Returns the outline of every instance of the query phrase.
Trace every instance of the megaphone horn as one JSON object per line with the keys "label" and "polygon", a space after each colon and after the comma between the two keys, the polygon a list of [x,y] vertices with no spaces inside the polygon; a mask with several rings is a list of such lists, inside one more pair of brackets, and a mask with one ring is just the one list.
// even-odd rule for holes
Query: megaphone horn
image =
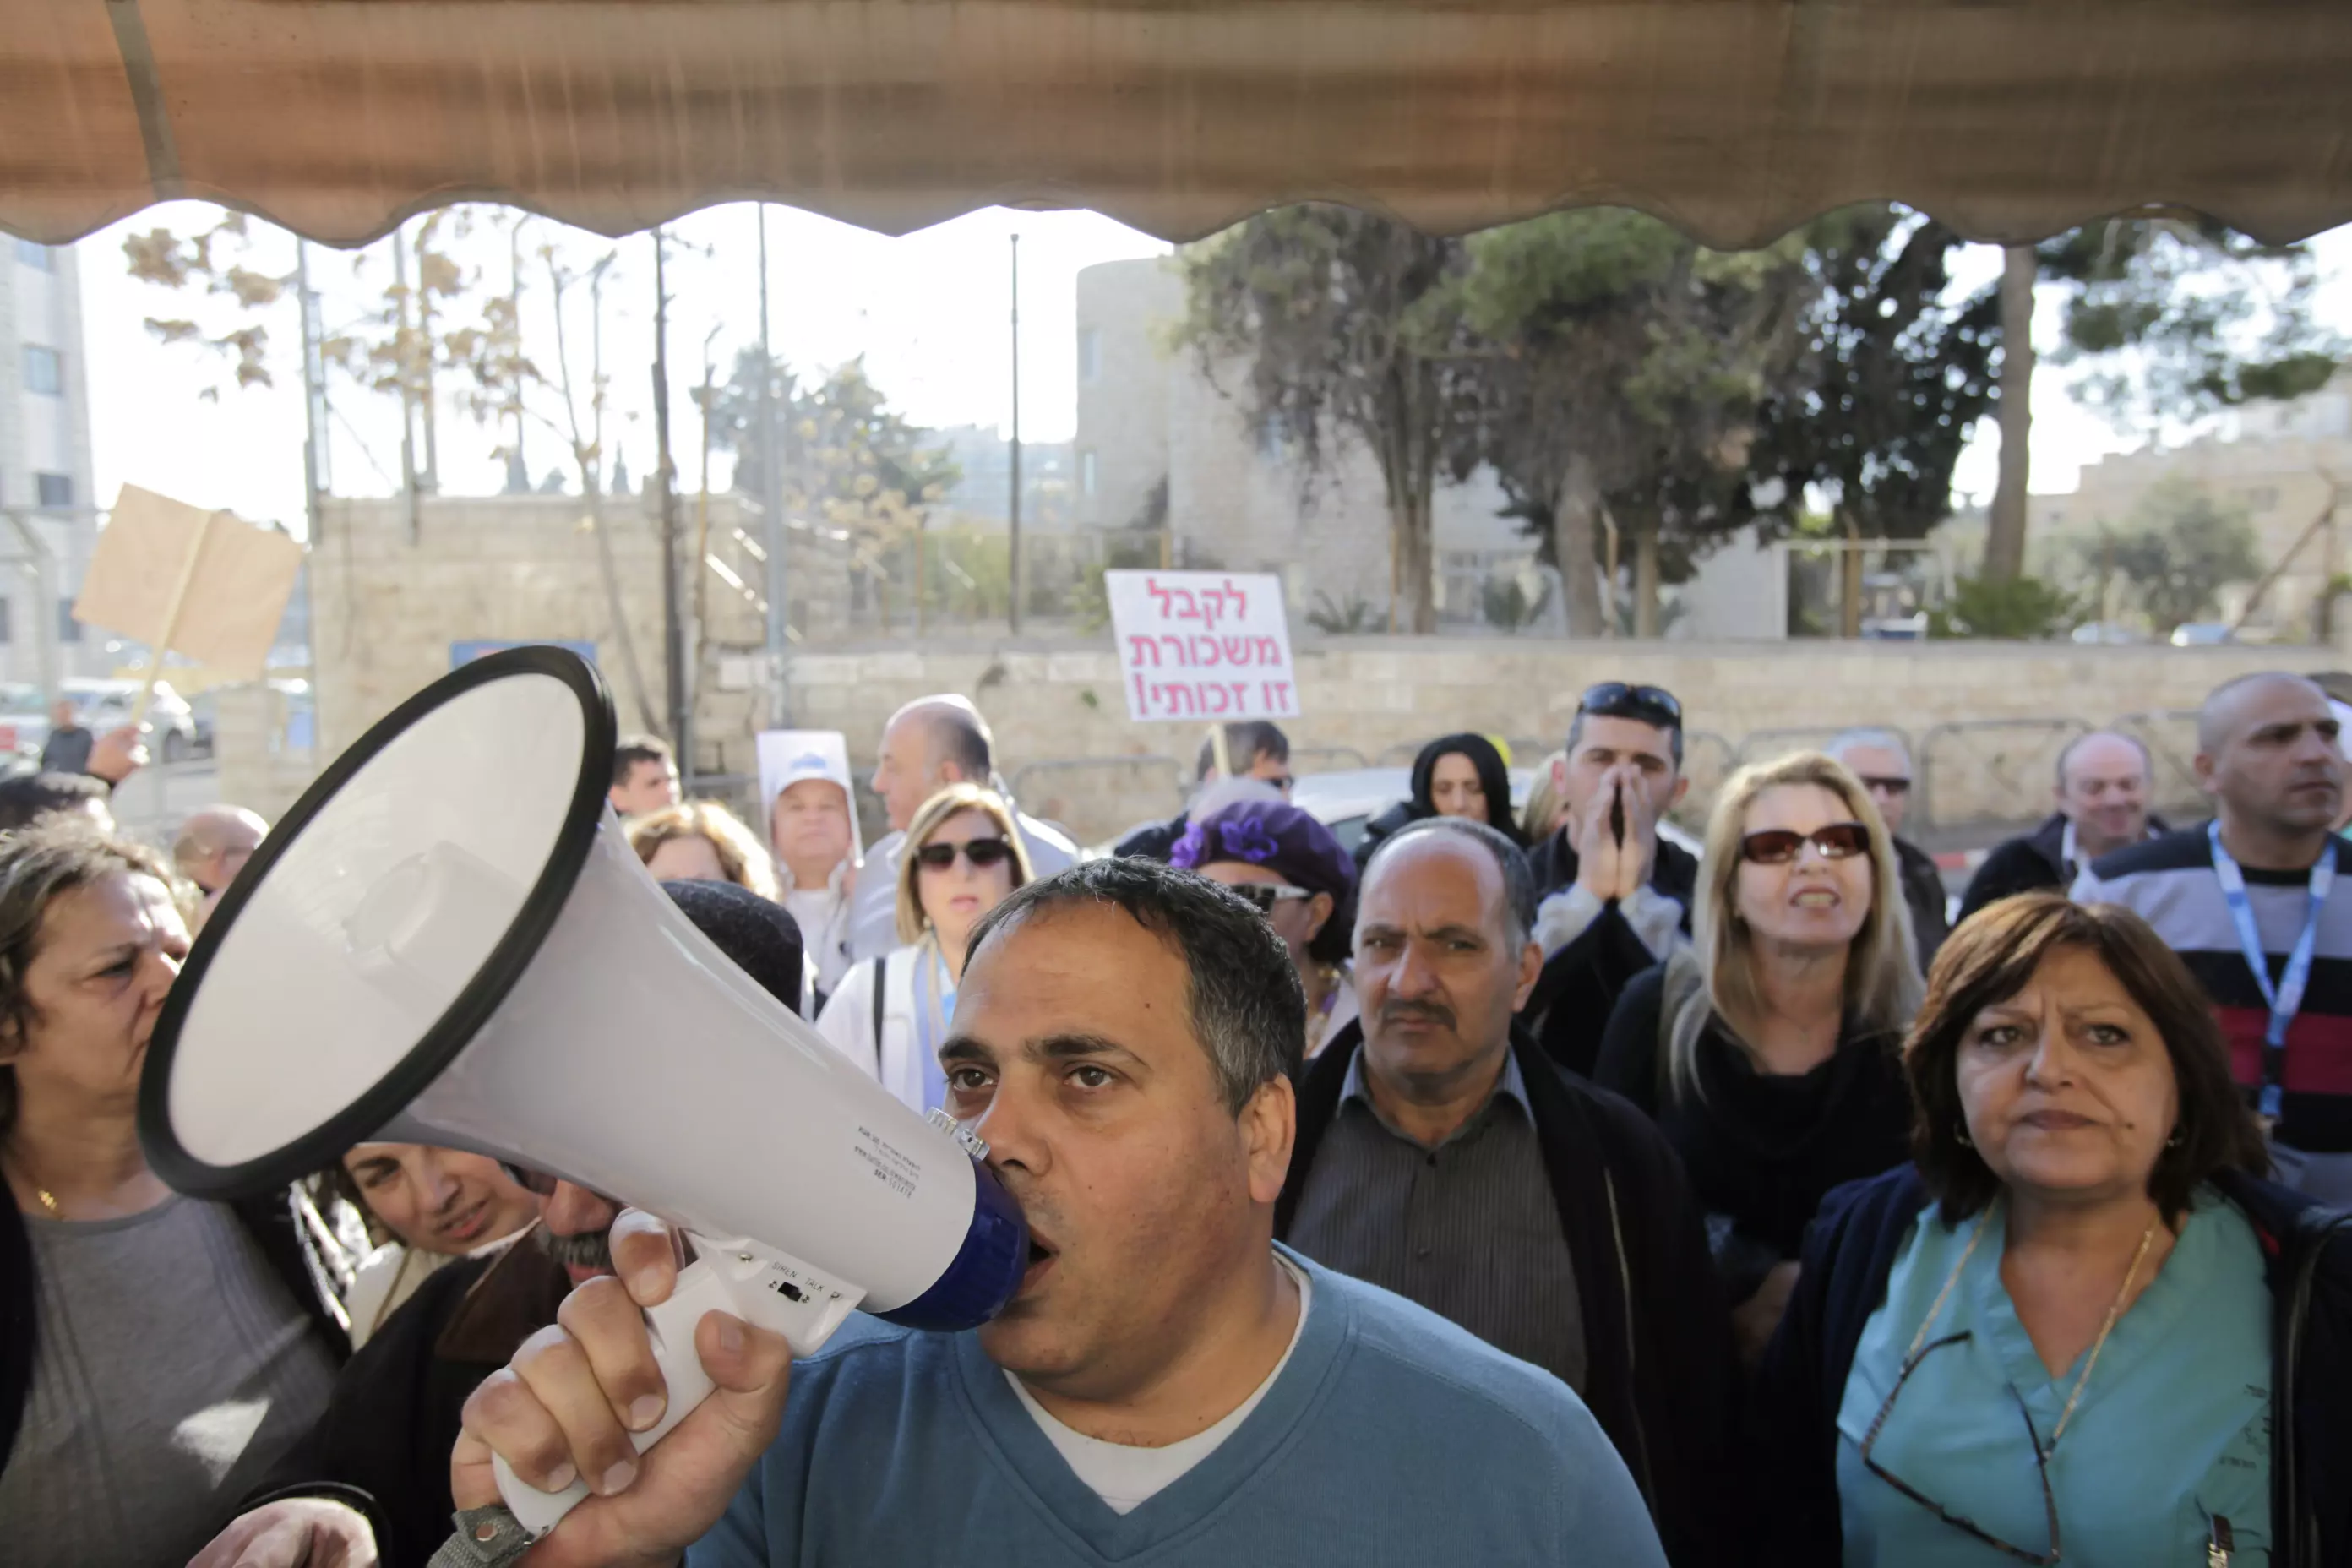
{"label": "megaphone horn", "polygon": [[[677,910],[629,848],[605,801],[616,731],[609,695],[593,667],[567,650],[527,647],[467,664],[403,703],[332,763],[253,855],[197,939],[153,1030],[140,1090],[140,1131],[152,1169],[181,1193],[224,1199],[273,1190],[330,1164],[362,1139],[467,1148],[566,1179],[660,1215],[690,1234],[698,1252],[671,1300],[647,1316],[670,1396],[662,1424],[633,1439],[646,1449],[711,1391],[692,1346],[695,1324],[713,1309],[781,1332],[803,1355],[824,1342],[856,1307],[915,1328],[956,1330],[986,1321],[1013,1296],[1027,1265],[1027,1234],[1017,1205],[983,1164],[984,1149],[944,1115],[927,1124],[736,967]],[[534,1534],[551,1528],[586,1492],[540,1493],[500,1468],[508,1505]]]}

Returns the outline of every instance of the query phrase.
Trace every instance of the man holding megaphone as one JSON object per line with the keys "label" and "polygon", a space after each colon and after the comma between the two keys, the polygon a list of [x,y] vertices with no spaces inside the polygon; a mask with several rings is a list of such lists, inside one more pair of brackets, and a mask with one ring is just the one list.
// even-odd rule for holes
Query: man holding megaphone
{"label": "man holding megaphone", "polygon": [[1052,1565],[1105,1563],[1171,1548],[1161,1563],[1664,1563],[1643,1499],[1612,1446],[1567,1385],[1395,1296],[1318,1268],[1272,1242],[1274,1210],[1290,1156],[1304,1003],[1288,955],[1254,908],[1191,874],[1114,858],[1020,889],[976,929],[945,1061],[953,1112],[988,1141],[988,1166],[1018,1202],[1030,1229],[1030,1262],[1017,1294],[992,1321],[966,1333],[920,1332],[858,1318],[794,1368],[784,1339],[714,1311],[695,1325],[694,1343],[714,1394],[642,1457],[629,1438],[660,1418],[665,1393],[642,1311],[666,1301],[677,1278],[672,1233],[646,1215],[624,1215],[611,1236],[617,1279],[591,1281],[469,1401],[451,1473],[461,1528],[437,1562],[486,1564],[519,1559],[524,1539],[499,1506],[493,1455],[543,1489],[585,1478],[592,1494],[529,1554],[538,1568],[689,1561],[719,1568],[777,1563]]}

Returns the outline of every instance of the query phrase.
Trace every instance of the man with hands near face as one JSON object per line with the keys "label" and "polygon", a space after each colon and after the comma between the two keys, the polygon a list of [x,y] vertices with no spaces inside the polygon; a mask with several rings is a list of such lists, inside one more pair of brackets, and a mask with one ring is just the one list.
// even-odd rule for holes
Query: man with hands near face
{"label": "man with hands near face", "polygon": [[1638,1490],[1589,1412],[1566,1385],[1391,1294],[1321,1268],[1273,1243],[1274,1211],[1291,1154],[1304,1001],[1288,955],[1255,908],[1187,872],[1113,858],[1022,888],[977,928],[944,1060],[953,1111],[973,1127],[1031,1225],[1034,1260],[1020,1292],[996,1321],[969,1334],[924,1334],[858,1319],[794,1368],[782,1340],[711,1313],[696,1343],[719,1391],[640,1459],[624,1435],[658,1419],[661,1394],[637,1307],[665,1299],[676,1275],[666,1232],[628,1215],[612,1238],[618,1279],[593,1283],[470,1404],[452,1476],[461,1510],[494,1503],[493,1448],[536,1485],[588,1476],[593,1495],[528,1557],[536,1567],[687,1561],[704,1568],[776,1564],[1098,1564],[1148,1558],[1160,1563],[1418,1564],[1431,1560],[1655,1565],[1663,1561]]}
{"label": "man with hands near face", "polygon": [[1582,695],[1556,779],[1570,810],[1566,827],[1529,854],[1540,896],[1534,938],[1545,954],[1544,969],[1524,1013],[1546,1053],[1571,1070],[1590,1074],[1607,1018],[1625,984],[1686,942],[1697,876],[1696,858],[1658,835],[1658,822],[1688,790],[1682,770],[1683,715],[1676,699],[1661,689],[1613,681],[1596,684]]}

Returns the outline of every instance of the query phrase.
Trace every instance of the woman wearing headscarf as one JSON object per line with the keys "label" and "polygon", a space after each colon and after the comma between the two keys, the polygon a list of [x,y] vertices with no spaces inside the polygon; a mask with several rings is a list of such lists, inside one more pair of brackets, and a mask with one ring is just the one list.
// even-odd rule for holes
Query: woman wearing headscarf
{"label": "woman wearing headscarf", "polygon": [[1440,816],[1464,817],[1494,826],[1524,849],[1526,844],[1511,808],[1511,791],[1506,758],[1494,742],[1482,735],[1465,732],[1441,737],[1423,748],[1412,765],[1410,798],[1370,818],[1354,857],[1360,872],[1381,841],[1411,822]]}
{"label": "woman wearing headscarf", "polygon": [[1288,948],[1308,1001],[1305,1054],[1309,1057],[1357,1016],[1357,1003],[1347,963],[1352,942],[1356,870],[1348,855],[1329,830],[1306,811],[1280,801],[1243,800],[1195,819],[1171,850],[1171,864],[1219,882],[1260,908]]}

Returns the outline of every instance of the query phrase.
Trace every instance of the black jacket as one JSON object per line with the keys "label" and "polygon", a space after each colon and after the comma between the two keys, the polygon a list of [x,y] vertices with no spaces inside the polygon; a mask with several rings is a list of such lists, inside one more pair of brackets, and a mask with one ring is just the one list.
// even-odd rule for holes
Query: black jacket
{"label": "black jacket", "polygon": [[[20,1430],[37,1358],[38,1290],[29,1236],[17,1205],[0,1189],[0,1469],[4,1469]],[[319,1330],[331,1355],[340,1360],[348,1353],[348,1336],[321,1299],[289,1192],[280,1192],[229,1205],[271,1268]]]}
{"label": "black jacket", "polygon": [[[1589,1078],[1600,1051],[1603,1033],[1627,984],[1659,962],[1612,901],[1583,932],[1549,957],[1521,1016],[1548,1057],[1570,1071]],[[1699,870],[1698,858],[1666,839],[1658,839],[1648,886],[1682,904],[1681,931],[1688,936]],[[1562,830],[1530,854],[1540,899],[1575,883],[1580,858]]]}
{"label": "black jacket", "polygon": [[[1584,1400],[1640,1485],[1675,1568],[1738,1561],[1734,1539],[1742,1510],[1727,1446],[1735,1398],[1735,1352],[1699,1210],[1676,1158],[1656,1129],[1628,1103],[1557,1069],[1522,1031],[1511,1045],[1524,1079],[1547,1173],[1576,1274],[1588,1358]],[[1362,1042],[1360,1025],[1350,1023],[1307,1067],[1298,1092],[1297,1139],[1276,1219],[1277,1237],[1288,1234],[1320,1141],[1335,1116],[1349,1064]]]}
{"label": "black jacket", "polygon": [[1174,847],[1189,827],[1189,811],[1179,815],[1166,823],[1145,823],[1131,830],[1114,846],[1113,854],[1124,858],[1140,858],[1165,863],[1169,862]]}
{"label": "black jacket", "polygon": [[[1963,921],[1990,904],[2018,894],[2045,889],[2064,892],[2073,880],[2063,856],[2067,820],[2063,813],[2053,815],[2030,834],[2005,841],[1989,851],[1969,882],[1960,905],[1959,919]],[[2157,836],[2170,831],[2158,818],[2149,817],[2149,835]]]}
{"label": "black jacket", "polygon": [[289,1497],[327,1497],[346,1502],[370,1517],[383,1568],[422,1568],[448,1535],[454,1505],[448,1482],[450,1456],[461,1427],[464,1403],[484,1378],[508,1363],[525,1338],[553,1321],[569,1286],[564,1269],[527,1237],[493,1258],[456,1261],[431,1274],[341,1372],[325,1414],[277,1463],[239,1511]]}
{"label": "black jacket", "polygon": [[1931,966],[1935,954],[1950,931],[1948,897],[1941,872],[1931,857],[1907,841],[1896,837],[1893,840],[1898,861],[1898,875],[1912,921],[1916,956],[1923,973]]}
{"label": "black jacket", "polygon": [[[1843,1546],[1837,1480],[1837,1414],[1863,1328],[1884,1300],[1893,1265],[1927,1195],[1916,1168],[1907,1165],[1830,1194],[1806,1243],[1801,1279],[1756,1377],[1750,1415],[1751,1460],[1769,1508],[1755,1515],[1751,1561],[1761,1568],[1809,1568],[1839,1563]],[[2347,1219],[2275,1184],[2225,1172],[2214,1184],[2250,1219],[2262,1247],[2274,1306],[2273,1432],[2294,1432],[2295,1463],[2273,1466],[2273,1568],[2347,1568],[2352,1558],[2352,1223],[2325,1240],[2320,1225]]]}

